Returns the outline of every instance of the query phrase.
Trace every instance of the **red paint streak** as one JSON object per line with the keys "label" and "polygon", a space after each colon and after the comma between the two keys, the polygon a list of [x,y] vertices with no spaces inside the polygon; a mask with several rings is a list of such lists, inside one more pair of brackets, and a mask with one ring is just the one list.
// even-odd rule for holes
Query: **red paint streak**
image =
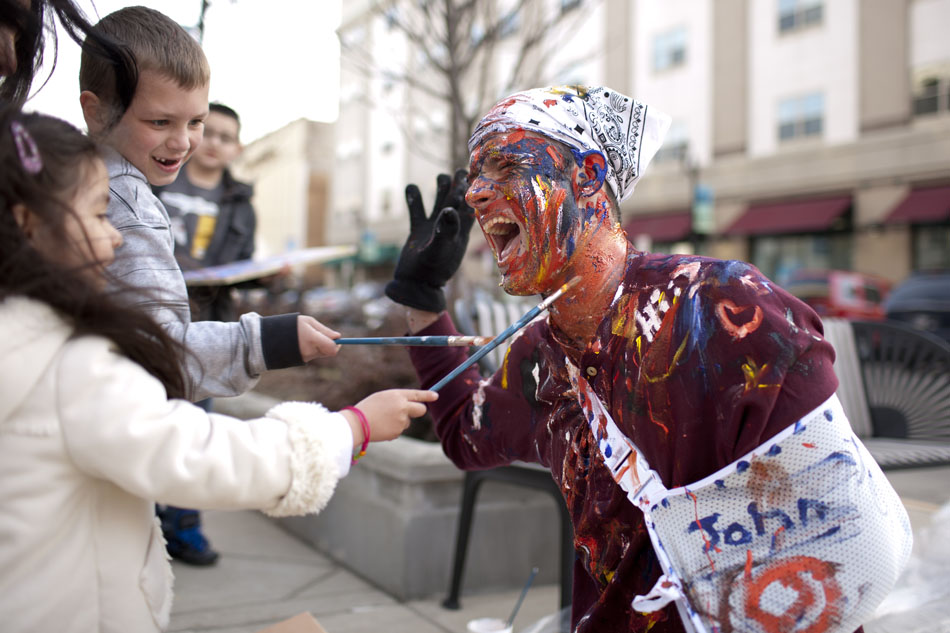
{"label": "red paint streak", "polygon": [[773,549],[780,549],[782,544],[781,541],[785,531],[785,526],[783,525],[778,528],[773,534]]}
{"label": "red paint streak", "polygon": [[[747,596],[745,606],[745,616],[759,623],[767,633],[783,633],[793,630],[803,633],[824,633],[839,619],[842,594],[840,586],[835,578],[833,565],[812,557],[794,557],[778,561],[763,571],[756,580],[747,582]],[[765,591],[774,581],[797,594],[797,599],[780,615],[761,608],[760,602]],[[814,606],[818,597],[814,587],[815,583],[819,584],[824,595],[824,608],[810,623],[801,621],[809,608]],[[805,575],[810,575],[813,582],[806,582]]]}
{"label": "red paint streak", "polygon": [[815,448],[818,446],[812,443],[802,443],[802,447],[803,446],[807,448]]}
{"label": "red paint streak", "polygon": [[547,99],[543,101],[543,104],[547,107],[552,107],[558,104],[557,100],[553,99]]}
{"label": "red paint streak", "polygon": [[548,145],[546,149],[546,152],[551,158],[554,162],[555,166],[560,169],[562,167],[562,163],[561,158],[552,146]]}
{"label": "red paint streak", "polygon": [[753,559],[751,550],[747,550],[747,554],[745,568],[745,577],[746,581],[751,580],[751,572]]}
{"label": "red paint streak", "polygon": [[517,129],[509,133],[506,139],[506,143],[513,144],[520,142],[525,136],[525,131],[522,129]]}
{"label": "red paint streak", "polygon": [[667,426],[660,421],[654,417],[652,409],[652,404],[649,400],[647,401],[648,407],[648,417],[651,421],[662,429],[665,435],[669,436],[669,430]]}
{"label": "red paint streak", "polygon": [[[698,510],[698,501],[696,495],[687,489],[686,494],[693,500],[695,520],[699,532],[704,542],[704,551],[708,559],[711,570],[715,572],[715,564],[709,552],[710,549],[713,549],[710,541],[706,535],[705,531],[700,521]],[[716,549],[717,553],[719,551],[717,547]]]}

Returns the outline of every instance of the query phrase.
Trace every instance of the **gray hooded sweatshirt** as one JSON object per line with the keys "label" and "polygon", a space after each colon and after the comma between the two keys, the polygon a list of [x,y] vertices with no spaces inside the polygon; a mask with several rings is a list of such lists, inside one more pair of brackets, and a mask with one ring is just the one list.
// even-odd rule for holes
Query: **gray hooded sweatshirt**
{"label": "gray hooded sweatshirt", "polygon": [[237,322],[191,321],[188,295],[183,277],[174,255],[174,241],[167,212],[160,200],[155,196],[142,172],[113,150],[106,150],[105,160],[110,182],[109,220],[122,236],[123,244],[115,251],[115,260],[108,270],[122,287],[110,289],[119,291],[124,300],[140,307],[148,313],[174,338],[182,342],[189,351],[186,360],[186,371],[190,386],[189,396],[194,401],[210,397],[238,396],[255,385],[262,371],[293,366],[302,364],[297,333],[297,313],[263,317],[255,313],[243,314]]}

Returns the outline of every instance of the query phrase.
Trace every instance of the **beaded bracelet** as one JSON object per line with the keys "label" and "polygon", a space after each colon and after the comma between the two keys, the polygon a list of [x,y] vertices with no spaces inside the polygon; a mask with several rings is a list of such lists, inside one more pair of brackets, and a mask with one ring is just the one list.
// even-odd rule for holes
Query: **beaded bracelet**
{"label": "beaded bracelet", "polygon": [[367,419],[364,413],[356,407],[352,406],[346,406],[341,410],[349,410],[353,412],[360,421],[364,437],[360,451],[352,457],[352,464],[356,464],[357,460],[366,455],[366,450],[370,441],[370,427]]}

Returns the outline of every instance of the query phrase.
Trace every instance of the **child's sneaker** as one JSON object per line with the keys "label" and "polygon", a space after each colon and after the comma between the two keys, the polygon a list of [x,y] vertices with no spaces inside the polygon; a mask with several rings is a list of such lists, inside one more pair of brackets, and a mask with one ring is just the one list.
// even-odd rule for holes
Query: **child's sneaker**
{"label": "child's sneaker", "polygon": [[220,554],[211,548],[210,544],[201,531],[200,515],[198,511],[167,506],[158,509],[166,544],[167,552],[173,558],[192,565],[201,566],[213,565],[217,560]]}

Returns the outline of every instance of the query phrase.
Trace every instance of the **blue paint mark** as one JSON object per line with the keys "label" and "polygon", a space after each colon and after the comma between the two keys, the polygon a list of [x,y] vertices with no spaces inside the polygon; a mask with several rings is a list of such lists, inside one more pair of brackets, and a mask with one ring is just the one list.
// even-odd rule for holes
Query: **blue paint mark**
{"label": "blue paint mark", "polygon": [[714,482],[717,487],[721,489],[725,489],[725,485],[723,480],[715,480]]}
{"label": "blue paint mark", "polygon": [[794,431],[792,433],[796,435],[799,434],[807,429],[807,426],[800,420],[796,422]]}
{"label": "blue paint mark", "polygon": [[753,539],[751,532],[743,526],[737,522],[734,522],[724,531],[724,542],[729,545],[738,545],[751,543]]}
{"label": "blue paint mark", "polygon": [[771,456],[775,456],[781,453],[781,449],[779,445],[775,444],[770,447],[770,448],[767,453],[767,455]]}
{"label": "blue paint mark", "polygon": [[575,238],[574,234],[570,234],[568,238],[566,248],[568,258],[573,255],[575,248]]}
{"label": "blue paint mark", "polygon": [[798,500],[799,518],[800,523],[804,526],[808,526],[808,511],[811,509],[819,521],[824,521],[830,510],[830,506],[826,503],[819,500],[802,498]]}
{"label": "blue paint mark", "polygon": [[852,455],[844,452],[837,451],[832,453],[821,462],[821,464],[832,463],[841,463],[855,466],[856,462]]}
{"label": "blue paint mark", "polygon": [[726,260],[718,263],[719,265],[715,266],[714,270],[718,281],[723,285],[728,281],[732,279],[737,279],[749,272],[750,267],[747,263],[736,260]]}
{"label": "blue paint mark", "polygon": [[651,511],[655,511],[658,507],[658,506],[659,505],[655,504],[651,507]]}
{"label": "blue paint mark", "polygon": [[742,473],[746,471],[749,467],[750,463],[746,461],[739,461],[736,466],[736,468],[737,472]]}
{"label": "blue paint mark", "polygon": [[666,497],[664,497],[661,503],[666,508],[670,507],[670,503],[668,498]]}
{"label": "blue paint mark", "polygon": [[607,458],[610,458],[612,454],[612,450],[611,445],[607,444],[604,450],[604,453]]}
{"label": "blue paint mark", "polygon": [[765,521],[767,520],[778,519],[786,530],[793,530],[795,526],[791,518],[781,508],[776,508],[769,510],[759,511],[757,502],[752,502],[747,506],[747,510],[754,523],[756,534],[759,536],[766,534]]}
{"label": "blue paint mark", "polygon": [[835,534],[841,530],[841,526],[835,526],[824,532],[816,537],[816,539],[826,538]]}
{"label": "blue paint mark", "polygon": [[833,419],[832,411],[829,409],[830,410],[825,410],[823,414],[826,419],[826,420],[830,421],[834,420]]}

